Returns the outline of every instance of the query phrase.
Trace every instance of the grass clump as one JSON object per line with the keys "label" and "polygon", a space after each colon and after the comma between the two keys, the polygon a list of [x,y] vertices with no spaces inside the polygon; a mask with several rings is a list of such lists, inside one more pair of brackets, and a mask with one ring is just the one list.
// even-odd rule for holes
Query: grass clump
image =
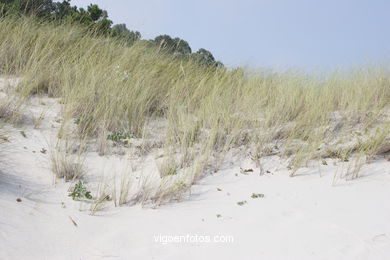
{"label": "grass clump", "polygon": [[82,177],[83,172],[83,168],[80,155],[72,154],[69,150],[59,146],[58,146],[52,151],[51,151],[50,155],[52,170],[55,174],[57,178],[62,178],[66,181],[71,181]]}

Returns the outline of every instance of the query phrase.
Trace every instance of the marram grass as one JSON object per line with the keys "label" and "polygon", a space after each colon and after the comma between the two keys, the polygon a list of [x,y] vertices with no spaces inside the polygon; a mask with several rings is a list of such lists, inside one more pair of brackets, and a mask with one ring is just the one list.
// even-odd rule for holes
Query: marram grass
{"label": "marram grass", "polygon": [[386,152],[384,148],[389,137],[390,75],[388,70],[381,68],[363,68],[344,73],[334,73],[320,79],[299,73],[247,73],[244,69],[207,68],[177,56],[169,55],[140,41],[131,47],[110,38],[97,37],[76,26],[67,25],[55,26],[49,23],[39,23],[29,18],[18,19],[4,18],[0,20],[0,73],[19,77],[23,79],[16,90],[18,96],[26,98],[32,95],[46,94],[50,96],[61,98],[63,105],[63,124],[59,136],[66,139],[68,125],[77,120],[77,136],[84,144],[88,138],[100,138],[108,133],[117,132],[129,133],[138,137],[146,137],[153,134],[153,127],[147,127],[154,120],[163,120],[167,125],[160,134],[168,165],[161,166],[169,173],[192,165],[192,170],[187,181],[189,185],[203,174],[211,163],[217,167],[223,160],[224,154],[233,148],[242,147],[256,160],[273,153],[290,158],[290,166],[293,173],[311,159],[330,156],[343,158],[354,155],[370,159],[379,152]]}

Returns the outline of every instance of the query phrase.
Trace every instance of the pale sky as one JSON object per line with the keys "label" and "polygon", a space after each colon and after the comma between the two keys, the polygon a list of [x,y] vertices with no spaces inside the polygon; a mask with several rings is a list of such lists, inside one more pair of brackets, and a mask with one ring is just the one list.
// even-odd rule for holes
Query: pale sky
{"label": "pale sky", "polygon": [[390,0],[245,0],[72,0],[71,3],[80,7],[84,7],[91,3],[96,3],[102,8],[108,11],[110,19],[116,23],[125,23],[130,30],[139,30],[144,38],[149,39],[161,34],[167,34],[187,40],[194,51],[200,48],[204,48],[210,50],[218,60],[229,66],[246,65],[254,67],[266,67],[276,69],[294,68],[308,70],[318,70],[340,68],[348,68],[362,65],[383,63],[388,64],[390,60]]}

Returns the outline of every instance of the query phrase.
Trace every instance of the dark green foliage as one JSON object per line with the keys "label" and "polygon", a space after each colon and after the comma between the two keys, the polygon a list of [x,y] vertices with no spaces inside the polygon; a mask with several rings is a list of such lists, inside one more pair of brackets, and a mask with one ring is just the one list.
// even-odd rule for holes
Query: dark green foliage
{"label": "dark green foliage", "polygon": [[65,1],[61,2],[53,3],[53,11],[52,15],[55,20],[61,20],[72,13],[76,13],[77,11],[77,7],[74,6],[74,7],[71,6],[69,1]]}
{"label": "dark green foliage", "polygon": [[[117,38],[130,45],[141,39],[141,34],[137,31],[128,30],[125,24],[120,24],[112,26],[113,22],[108,17],[107,12],[95,4],[91,4],[86,8],[80,8],[71,5],[70,0],[64,0],[61,2],[53,2],[53,0],[0,0],[0,16],[9,15],[18,16],[25,15],[34,16],[44,21],[60,23],[64,22],[74,24],[80,24],[86,26],[88,30],[101,36],[101,34]],[[156,47],[160,50],[174,55],[178,58],[186,60],[192,58],[202,66],[215,67],[223,67],[223,64],[215,59],[211,52],[202,48],[193,54],[191,48],[187,41],[177,37],[173,38],[165,34],[157,36],[154,40],[147,41],[152,45]]]}
{"label": "dark green foliage", "polygon": [[2,10],[3,10],[2,14],[9,13],[13,15],[19,15],[23,14],[27,15],[31,15],[48,20],[52,20],[63,19],[67,15],[68,15],[72,12],[77,12],[77,7],[71,7],[69,1],[58,2],[54,2],[51,0],[0,0],[0,5]]}
{"label": "dark green foliage", "polygon": [[182,55],[186,55],[191,54],[192,51],[189,44],[186,41],[179,38],[174,38],[175,46],[175,53],[182,54]]}
{"label": "dark green foliage", "polygon": [[210,64],[215,62],[215,59],[213,55],[207,50],[202,48],[198,50],[195,54],[196,55],[205,62]]}
{"label": "dark green foliage", "polygon": [[123,40],[130,45],[131,45],[136,41],[140,40],[141,39],[141,35],[140,32],[136,31],[131,31],[127,28],[125,24],[116,24],[118,25],[114,25],[111,30],[111,34],[112,36],[120,39]]}
{"label": "dark green foliage", "polygon": [[188,42],[177,37],[173,39],[168,35],[164,34],[166,35],[161,35],[156,37],[153,41],[158,47],[160,50],[164,50],[170,53],[176,54],[187,55],[191,54],[192,51],[188,43]]}
{"label": "dark green foliage", "polygon": [[96,22],[102,18],[107,18],[107,13],[98,7],[98,5],[94,4],[90,4],[87,9],[89,14],[89,16],[93,22]]}
{"label": "dark green foliage", "polygon": [[96,5],[92,4],[88,6],[87,11],[83,8],[78,8],[75,6],[71,6],[70,0],[65,0],[61,2],[54,2],[51,0],[0,0],[0,15],[10,14],[11,15],[30,15],[48,21],[66,22],[77,23],[88,26],[93,32],[106,34],[110,32],[112,21],[108,19],[107,12],[101,9]]}
{"label": "dark green foliage", "polygon": [[23,13],[29,15],[34,15],[38,17],[45,17],[49,16],[52,10],[53,6],[53,4],[51,0],[0,0],[1,7],[2,7],[7,11],[12,11],[13,14],[16,14],[18,12]]}
{"label": "dark green foliage", "polygon": [[192,53],[192,50],[189,44],[184,40],[177,37],[173,39],[171,36],[164,34],[166,35],[158,35],[155,39],[151,41],[160,51],[165,51],[171,54],[180,55],[181,58],[186,59],[191,58],[201,65],[209,67],[223,67],[224,65],[220,62],[215,60],[215,59],[211,52],[203,48],[199,49],[196,53]]}
{"label": "dark green foliage", "polygon": [[202,65],[207,66],[223,67],[223,64],[220,62],[215,60],[215,59],[211,52],[203,48],[201,48],[195,53],[194,53],[191,55],[193,59],[195,59],[198,63]]}

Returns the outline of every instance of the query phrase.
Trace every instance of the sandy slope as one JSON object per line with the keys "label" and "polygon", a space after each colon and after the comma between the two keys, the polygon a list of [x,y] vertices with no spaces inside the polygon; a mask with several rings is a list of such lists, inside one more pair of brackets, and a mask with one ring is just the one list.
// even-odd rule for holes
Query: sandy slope
{"label": "sandy slope", "polygon": [[[68,183],[54,182],[49,159],[50,148],[55,141],[55,135],[58,128],[58,101],[51,99],[33,100],[26,114],[26,124],[21,128],[6,126],[11,137],[2,160],[0,178],[0,259],[203,259],[390,259],[390,166],[386,158],[380,158],[362,168],[362,178],[352,181],[334,180],[335,173],[344,166],[329,160],[327,166],[314,164],[299,171],[297,177],[291,178],[284,162],[277,157],[270,157],[265,160],[264,168],[268,173],[261,176],[250,160],[235,161],[213,175],[206,177],[193,187],[191,196],[180,203],[173,203],[156,208],[136,206],[112,207],[93,216],[90,215],[86,203],[72,201],[67,195]],[[46,118],[39,129],[34,129],[31,118],[38,116],[43,110]],[[209,236],[212,241],[217,234],[219,239],[234,239],[229,242],[202,242],[202,236]],[[182,243],[163,243],[168,236],[183,236]],[[98,163],[99,156],[91,156],[87,161],[91,170]],[[240,168],[253,168],[254,172],[242,174]],[[252,193],[264,194],[264,198],[251,198]],[[243,206],[237,205],[241,201],[247,201]],[[23,137],[20,131],[24,131],[28,138]],[[49,152],[40,153],[43,147]],[[23,202],[17,202],[16,198],[21,198]]]}

